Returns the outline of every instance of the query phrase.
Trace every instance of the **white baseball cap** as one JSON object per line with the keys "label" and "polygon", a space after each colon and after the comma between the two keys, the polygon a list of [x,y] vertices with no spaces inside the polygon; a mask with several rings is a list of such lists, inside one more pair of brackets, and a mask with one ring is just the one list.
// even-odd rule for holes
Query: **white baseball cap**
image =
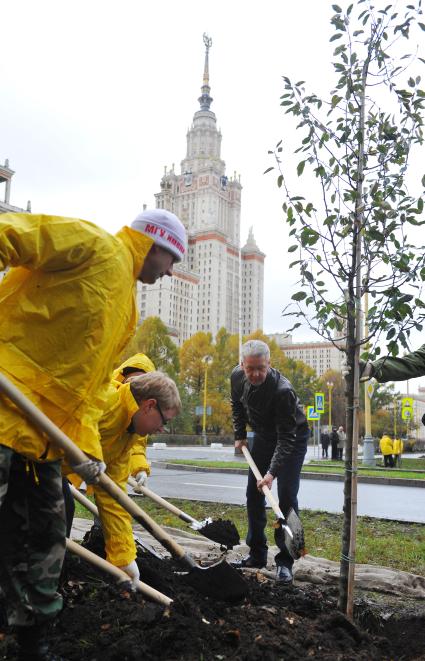
{"label": "white baseball cap", "polygon": [[146,210],[139,214],[131,224],[131,228],[144,234],[152,238],[155,243],[174,255],[176,261],[181,261],[185,255],[187,244],[186,230],[179,218],[170,211],[163,209],[154,209],[150,210]]}

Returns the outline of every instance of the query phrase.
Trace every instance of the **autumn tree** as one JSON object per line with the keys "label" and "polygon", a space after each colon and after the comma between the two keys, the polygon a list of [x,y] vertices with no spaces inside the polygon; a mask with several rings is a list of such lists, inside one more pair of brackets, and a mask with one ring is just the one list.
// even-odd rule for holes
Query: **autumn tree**
{"label": "autumn tree", "polygon": [[141,352],[147,355],[153,362],[158,370],[163,371],[175,380],[179,371],[179,366],[178,349],[170,337],[166,326],[159,317],[148,317],[137,329],[135,334],[127,346],[122,358],[125,359],[136,353]]}
{"label": "autumn tree", "polygon": [[205,366],[204,357],[213,355],[213,344],[211,332],[206,333],[201,331],[196,333],[184,342],[180,350],[180,379],[182,384],[191,392],[199,396],[201,395],[205,377]]}
{"label": "autumn tree", "polygon": [[[401,347],[407,347],[410,330],[422,328],[424,305],[421,296],[422,282],[425,278],[424,251],[412,237],[412,230],[422,223],[423,199],[413,197],[406,187],[406,173],[412,149],[423,142],[423,117],[425,93],[420,87],[419,65],[425,61],[401,49],[413,46],[414,35],[425,29],[425,24],[420,22],[421,8],[420,1],[405,6],[389,4],[377,11],[366,0],[360,0],[344,9],[334,3],[331,21],[334,32],[330,40],[334,44],[333,65],[336,76],[335,87],[324,101],[315,92],[307,91],[303,81],[294,82],[285,76],[281,104],[286,113],[294,117],[303,137],[296,152],[301,158],[297,166],[298,177],[310,178],[301,191],[283,169],[281,158],[284,148],[281,140],[273,151],[278,172],[277,183],[286,197],[283,206],[292,239],[289,251],[295,256],[290,268],[298,269],[301,287],[292,296],[295,305],[296,327],[304,320],[323,337],[333,342],[336,330],[345,342],[345,351],[350,372],[346,381],[347,403],[347,425],[346,468],[344,488],[344,521],[342,537],[339,607],[352,617],[356,535],[357,497],[357,450],[359,431],[359,356],[367,345],[371,356],[380,354],[379,337],[383,332],[387,351],[396,356]],[[367,312],[368,336],[362,337],[362,296],[368,293],[370,306]],[[311,198],[305,199],[307,189]]]}

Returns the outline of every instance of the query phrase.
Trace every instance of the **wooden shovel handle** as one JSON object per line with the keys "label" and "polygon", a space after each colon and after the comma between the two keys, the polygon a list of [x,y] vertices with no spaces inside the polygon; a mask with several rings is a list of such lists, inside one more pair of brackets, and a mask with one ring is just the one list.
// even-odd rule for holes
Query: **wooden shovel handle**
{"label": "wooden shovel handle", "polygon": [[99,517],[99,514],[97,506],[76,488],[71,484],[69,484],[70,490],[75,500],[76,500],[95,516]]}
{"label": "wooden shovel handle", "polygon": [[[264,495],[278,518],[284,520],[284,517],[282,512],[270,489],[266,486],[263,486],[262,489]],[[250,453],[246,446],[242,445],[242,452],[252,471],[257,480],[262,480],[263,478]]]}
{"label": "wooden shovel handle", "polygon": [[128,482],[133,489],[137,492],[142,494],[174,514],[184,521],[188,523],[193,523],[201,525],[198,521],[175,506],[145,486],[139,485],[135,479],[130,476],[128,479]]}
{"label": "wooden shovel handle", "polygon": [[[0,372],[0,391],[7,395],[22,411],[30,421],[49,437],[53,444],[63,450],[69,465],[77,464],[87,461],[88,457],[75,444],[67,435],[63,432],[41,411],[12,383]],[[98,484],[118,502],[122,507],[166,548],[174,558],[181,560],[191,567],[196,567],[197,565],[191,556],[146,513],[103,472],[99,477]]]}
{"label": "wooden shovel handle", "polygon": [[[128,575],[122,570],[82,546],[67,538],[66,543],[67,549],[74,554],[113,576],[119,583],[128,582],[130,579]],[[136,585],[137,590],[158,603],[168,606],[172,603],[172,599],[139,580]]]}

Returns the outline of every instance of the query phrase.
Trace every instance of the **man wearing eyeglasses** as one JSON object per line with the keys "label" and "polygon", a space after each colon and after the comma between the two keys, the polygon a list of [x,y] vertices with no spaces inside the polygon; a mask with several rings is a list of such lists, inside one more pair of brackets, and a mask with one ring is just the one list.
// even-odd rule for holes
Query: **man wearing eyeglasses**
{"label": "man wearing eyeglasses", "polygon": [[[173,380],[160,371],[150,371],[144,374],[131,375],[116,389],[111,391],[109,407],[102,417],[99,426],[100,439],[107,474],[123,491],[127,492],[127,481],[131,471],[133,446],[144,436],[164,431],[165,426],[181,411],[180,396]],[[127,573],[134,583],[140,576],[136,558],[137,553],[132,530],[132,518],[106,491],[94,485],[93,489],[105,541],[105,548],[107,560]],[[70,475],[70,480],[75,483],[75,476]]]}
{"label": "man wearing eyeglasses", "polygon": [[[270,365],[270,350],[266,343],[258,340],[250,340],[242,346],[242,364],[233,370],[231,377],[231,400],[236,449],[247,444],[247,424],[253,430],[254,436],[248,447],[257,466],[264,478],[258,481],[249,469],[247,489],[248,532],[246,542],[250,549],[249,555],[238,563],[231,563],[240,567],[264,567],[267,563],[267,541],[264,530],[267,522],[264,496],[261,490],[264,485],[272,489],[273,479],[277,479],[279,505],[285,517],[291,508],[298,512],[297,496],[300,482],[300,474],[306,451],[309,432],[307,420],[296,394],[288,380]],[[283,585],[291,585],[293,559],[284,547],[276,556],[277,580]]]}

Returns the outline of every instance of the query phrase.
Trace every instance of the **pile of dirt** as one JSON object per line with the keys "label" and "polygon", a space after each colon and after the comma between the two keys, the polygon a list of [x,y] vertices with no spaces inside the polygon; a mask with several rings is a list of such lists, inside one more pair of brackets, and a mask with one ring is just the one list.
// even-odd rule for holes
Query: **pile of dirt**
{"label": "pile of dirt", "polygon": [[230,549],[240,544],[240,536],[233,522],[219,518],[214,520],[208,519],[207,521],[200,531],[204,536],[218,543],[223,547]]}
{"label": "pile of dirt", "polygon": [[[174,599],[170,609],[146,601],[140,594],[118,591],[105,576],[74,556],[67,556],[62,581],[65,606],[51,635],[52,647],[57,653],[70,660],[130,661],[135,659],[178,661],[208,661],[229,659],[261,661],[314,659],[341,660],[361,660],[420,659],[425,645],[425,617],[406,627],[403,633],[404,649],[396,642],[402,632],[399,626],[394,640],[389,627],[381,626],[386,620],[375,617],[371,633],[350,622],[336,610],[336,588],[311,586],[284,588],[259,572],[246,575],[250,595],[240,603],[230,604],[204,597],[187,585],[179,567],[170,560],[160,560],[139,550],[138,559],[142,580]],[[12,635],[5,634],[0,642],[0,658],[13,659],[17,652]],[[94,534],[85,539],[92,550],[102,551],[102,541]],[[370,618],[370,602],[359,606]],[[406,636],[415,636],[410,645],[406,645]]]}

